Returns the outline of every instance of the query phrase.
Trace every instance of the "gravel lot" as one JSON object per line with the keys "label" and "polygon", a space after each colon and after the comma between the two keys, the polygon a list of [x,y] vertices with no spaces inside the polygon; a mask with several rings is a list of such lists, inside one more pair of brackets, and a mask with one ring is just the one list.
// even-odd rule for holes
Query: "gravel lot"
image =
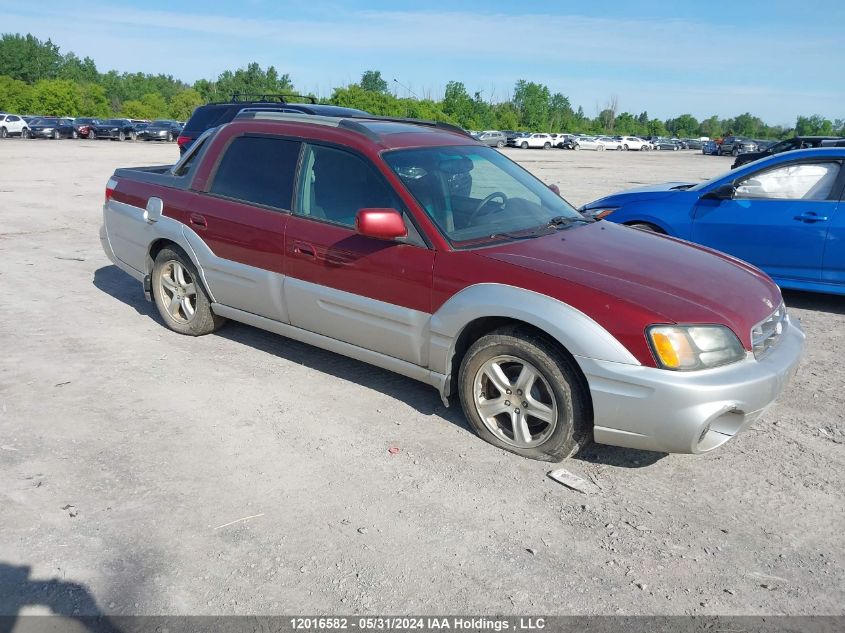
{"label": "gravel lot", "polygon": [[[457,407],[444,409],[434,389],[372,367],[233,322],[216,335],[193,339],[166,331],[138,284],[107,262],[98,242],[104,184],[115,167],[174,162],[176,146],[105,141],[0,141],[0,614],[25,613],[192,614],[305,613],[843,614],[845,601],[842,536],[845,502],[845,394],[841,356],[845,346],[845,300],[790,292],[785,299],[808,333],[808,350],[798,374],[779,402],[754,428],[708,456],[664,455],[594,445],[563,466],[597,484],[583,495],[547,479],[548,466],[497,450],[473,436]],[[731,160],[687,152],[638,153],[505,150],[545,181],[556,182],[574,205],[640,183],[707,178],[729,168]]]}

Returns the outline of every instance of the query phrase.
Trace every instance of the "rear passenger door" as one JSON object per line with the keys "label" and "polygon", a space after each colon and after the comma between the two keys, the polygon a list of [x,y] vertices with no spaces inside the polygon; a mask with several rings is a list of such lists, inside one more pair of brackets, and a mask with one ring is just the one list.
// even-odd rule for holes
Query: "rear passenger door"
{"label": "rear passenger door", "polygon": [[361,347],[423,366],[427,364],[427,339],[434,254],[423,242],[406,212],[409,239],[394,241],[379,240],[358,235],[354,227],[356,213],[362,208],[393,208],[403,212],[402,204],[390,185],[369,160],[347,150],[316,144],[307,144],[303,150],[294,213],[288,222],[285,240],[286,267],[285,298],[292,325]]}
{"label": "rear passenger door", "polygon": [[283,322],[289,321],[283,298],[284,248],[284,233],[290,211],[294,181],[301,145],[300,141],[265,135],[245,134],[230,138],[202,194],[193,196],[182,218],[186,235],[204,271],[206,280],[216,302],[248,312]]}

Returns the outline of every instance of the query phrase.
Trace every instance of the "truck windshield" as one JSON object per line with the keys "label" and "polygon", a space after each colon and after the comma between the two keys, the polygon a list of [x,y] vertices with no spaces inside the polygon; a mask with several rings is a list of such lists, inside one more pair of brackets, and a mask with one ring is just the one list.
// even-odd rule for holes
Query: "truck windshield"
{"label": "truck windshield", "polygon": [[566,219],[583,220],[583,216],[539,180],[492,148],[472,146],[449,146],[390,151],[383,155],[385,161],[401,180],[411,194],[447,238],[458,246],[477,242],[486,238],[495,239],[510,238],[548,225],[554,220]]}

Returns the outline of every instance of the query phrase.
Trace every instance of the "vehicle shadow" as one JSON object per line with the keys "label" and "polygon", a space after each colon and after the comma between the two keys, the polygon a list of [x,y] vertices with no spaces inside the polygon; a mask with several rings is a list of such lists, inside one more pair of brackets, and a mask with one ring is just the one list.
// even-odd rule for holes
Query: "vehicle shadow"
{"label": "vehicle shadow", "polygon": [[794,308],[803,309],[834,314],[845,314],[845,296],[817,293],[793,290],[783,290],[782,292],[787,308]]}
{"label": "vehicle shadow", "polygon": [[651,466],[664,458],[668,457],[668,453],[649,451],[604,445],[590,444],[579,452],[573,459],[593,464],[598,464],[617,467],[635,469]]}
{"label": "vehicle shadow", "polygon": [[[0,633],[11,633],[18,622],[21,610],[26,607],[47,607],[55,615],[70,618],[88,631],[116,633],[120,630],[111,619],[103,614],[90,591],[82,584],[61,580],[56,578],[40,580],[30,578],[31,566],[21,566],[0,562]],[[47,629],[61,630],[61,625],[57,622],[50,622]],[[21,626],[26,630],[33,627]],[[36,618],[42,616],[30,616]]]}
{"label": "vehicle shadow", "polygon": [[[231,321],[214,335],[216,335],[288,361],[380,392],[404,403],[424,415],[436,415],[471,434],[475,434],[465,417],[456,398],[451,398],[450,407],[444,407],[435,389],[420,382],[380,368],[254,327]],[[132,307],[140,314],[151,318],[165,327],[155,306],[144,298],[140,285],[113,264],[95,271],[93,283],[98,289]],[[667,454],[592,444],[579,453],[575,458],[585,462],[630,468],[641,468],[654,464]]]}
{"label": "vehicle shadow", "polygon": [[[454,403],[448,408],[444,407],[435,389],[417,381],[383,369],[257,328],[230,320],[216,335],[288,361],[375,390],[405,403],[424,415],[437,415],[463,429],[472,432],[459,407]],[[144,298],[140,285],[113,264],[95,271],[93,283],[98,289],[130,306],[140,314],[151,318],[165,327],[155,305]]]}

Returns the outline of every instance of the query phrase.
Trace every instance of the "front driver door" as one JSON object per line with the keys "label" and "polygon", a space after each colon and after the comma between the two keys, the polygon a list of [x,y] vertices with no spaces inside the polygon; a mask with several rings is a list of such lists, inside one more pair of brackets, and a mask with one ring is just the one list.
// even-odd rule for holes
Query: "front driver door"
{"label": "front driver door", "polygon": [[826,235],[838,203],[836,187],[840,166],[839,161],[806,159],[759,170],[745,175],[735,181],[736,191],[733,199],[721,200],[702,197],[695,206],[692,234],[692,241],[723,251],[758,266],[774,277],[806,281],[820,281]]}
{"label": "front driver door", "polygon": [[357,235],[354,227],[355,215],[360,208],[392,208],[402,211],[402,205],[392,188],[368,160],[348,151],[310,143],[303,150],[294,213],[288,220],[285,238],[285,272],[284,295],[292,325],[423,366],[427,365],[427,340],[433,272],[434,252],[425,245],[405,213],[409,236],[405,241],[385,241]]}

